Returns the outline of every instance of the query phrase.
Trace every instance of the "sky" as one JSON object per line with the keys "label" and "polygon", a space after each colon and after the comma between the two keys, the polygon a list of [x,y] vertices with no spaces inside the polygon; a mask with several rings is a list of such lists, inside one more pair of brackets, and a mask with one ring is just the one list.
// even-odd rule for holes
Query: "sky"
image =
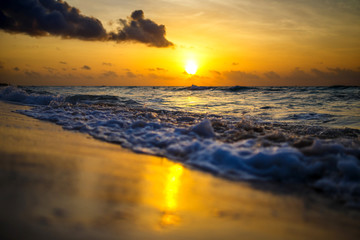
{"label": "sky", "polygon": [[[360,0],[340,0],[275,0],[162,0],[155,1],[145,0],[69,0],[65,1],[47,0],[5,0],[0,3],[0,82],[18,85],[59,85],[168,86],[188,86],[192,84],[202,86],[301,86],[360,85]],[[197,72],[186,72],[190,61]]]}

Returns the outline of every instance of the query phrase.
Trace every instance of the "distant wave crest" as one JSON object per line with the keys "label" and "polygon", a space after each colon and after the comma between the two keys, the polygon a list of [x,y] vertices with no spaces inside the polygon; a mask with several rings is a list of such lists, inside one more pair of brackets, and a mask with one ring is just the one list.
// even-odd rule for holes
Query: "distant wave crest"
{"label": "distant wave crest", "polygon": [[44,105],[48,105],[52,100],[60,101],[63,99],[62,97],[45,94],[38,93],[32,92],[34,93],[28,93],[26,90],[12,86],[8,86],[6,87],[0,88],[0,99],[2,100],[15,102],[25,104]]}

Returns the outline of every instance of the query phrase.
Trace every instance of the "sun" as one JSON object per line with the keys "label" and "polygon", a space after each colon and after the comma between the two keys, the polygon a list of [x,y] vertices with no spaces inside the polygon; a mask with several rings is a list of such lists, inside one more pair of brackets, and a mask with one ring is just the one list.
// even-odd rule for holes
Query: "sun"
{"label": "sun", "polygon": [[197,63],[193,60],[189,60],[186,62],[185,69],[186,73],[191,74],[191,75],[196,74],[198,67]]}

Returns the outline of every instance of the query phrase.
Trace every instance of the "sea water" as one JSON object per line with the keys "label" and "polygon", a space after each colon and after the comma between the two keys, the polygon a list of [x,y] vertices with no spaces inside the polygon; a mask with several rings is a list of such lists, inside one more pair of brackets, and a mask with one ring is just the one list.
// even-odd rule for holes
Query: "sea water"
{"label": "sea water", "polygon": [[31,109],[18,112],[35,118],[53,122],[60,125],[65,129],[83,132],[101,140],[119,144],[136,152],[161,156],[207,171],[222,177],[247,181],[267,181],[283,183],[296,183],[319,191],[332,198],[349,206],[360,207],[360,87],[335,86],[331,87],[204,87],[195,86],[187,87],[20,87],[8,86],[0,88],[0,99],[30,105]]}

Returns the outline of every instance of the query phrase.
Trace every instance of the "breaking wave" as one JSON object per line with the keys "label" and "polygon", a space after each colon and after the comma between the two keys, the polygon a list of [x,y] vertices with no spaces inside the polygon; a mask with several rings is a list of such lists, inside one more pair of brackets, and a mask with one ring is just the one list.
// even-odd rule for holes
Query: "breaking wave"
{"label": "breaking wave", "polygon": [[[60,125],[65,129],[83,132],[101,140],[118,144],[136,152],[166,157],[203,170],[211,172],[216,175],[237,180],[250,180],[280,182],[294,182],[322,192],[326,195],[349,206],[360,207],[360,130],[348,128],[331,128],[319,125],[273,121],[264,121],[258,117],[244,116],[231,116],[216,114],[169,110],[149,107],[144,104],[143,96],[135,96],[135,100],[125,97],[112,95],[108,93],[101,95],[78,92],[65,95],[42,92],[29,92],[21,88],[10,87],[0,89],[0,99],[15,102],[34,105],[33,109],[18,111],[21,113],[39,119],[53,122]],[[332,118],[331,114],[319,114],[312,111],[291,116],[305,121],[316,119]],[[261,110],[265,111],[275,109],[265,104]],[[161,105],[168,100],[163,96]],[[136,95],[137,88],[125,90],[134,91]]]}

